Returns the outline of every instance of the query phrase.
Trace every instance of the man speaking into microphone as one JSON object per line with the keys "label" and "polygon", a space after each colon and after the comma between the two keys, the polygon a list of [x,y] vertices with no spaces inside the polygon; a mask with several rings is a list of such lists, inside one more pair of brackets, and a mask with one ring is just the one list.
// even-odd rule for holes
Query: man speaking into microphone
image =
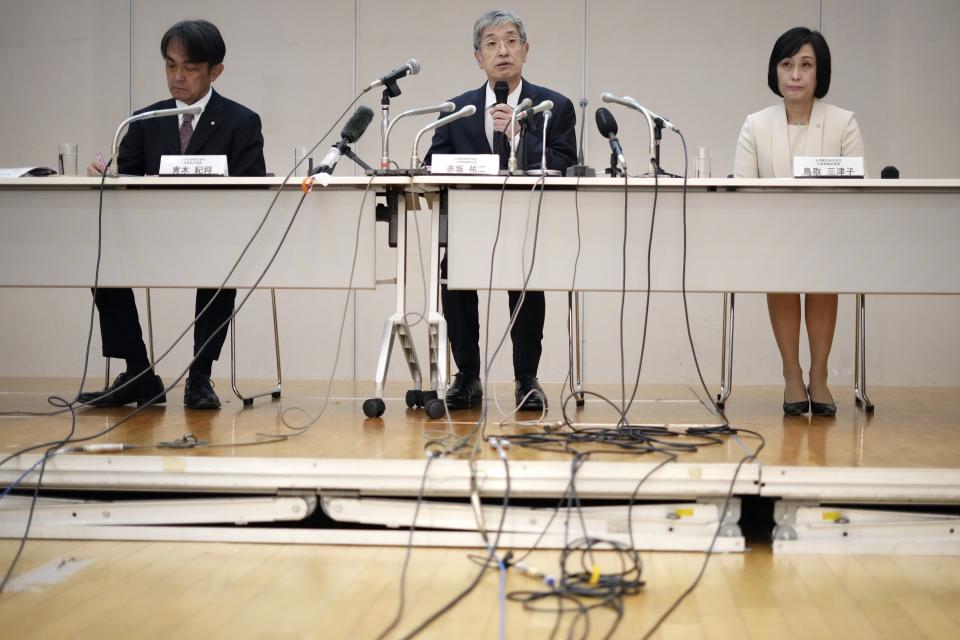
{"label": "man speaking into microphone", "polygon": [[[534,115],[527,124],[527,135],[510,137],[509,128],[513,109],[527,97],[535,105],[550,99],[554,105],[547,133],[547,168],[562,171],[576,162],[576,116],[571,100],[556,92],[533,84],[522,79],[522,69],[530,49],[522,19],[509,11],[493,10],[482,15],[473,26],[474,59],[487,76],[483,86],[451,99],[458,109],[472,104],[478,109],[474,116],[457,120],[436,130],[427,159],[428,164],[433,154],[499,154],[501,170],[506,168],[511,149],[516,148],[520,169],[526,169],[533,164],[539,165],[543,150],[542,139],[543,114]],[[446,395],[447,407],[452,410],[477,406],[481,400],[478,297],[477,291],[449,290],[443,285],[441,295],[453,354],[458,371]],[[545,313],[545,293],[528,291],[511,332],[517,406],[524,410],[542,410],[546,405],[546,398],[537,380]],[[512,314],[520,299],[520,291],[509,291],[509,303]],[[446,255],[441,264],[441,277],[446,279]]]}
{"label": "man speaking into microphone", "polygon": [[[167,85],[172,98],[155,103],[137,112],[200,105],[201,113],[144,120],[132,123],[119,146],[117,165],[119,174],[134,175],[158,174],[162,155],[226,155],[230,176],[265,176],[261,119],[255,112],[218,94],[211,86],[224,70],[225,44],[217,27],[206,20],[180,21],[168,29],[161,41],[160,50],[165,63]],[[140,405],[161,394],[165,386],[150,368],[132,289],[104,288],[96,292],[104,356],[125,359],[126,369],[107,390],[81,394],[80,400],[96,406],[119,406],[134,403]],[[194,360],[185,386],[184,405],[192,409],[217,409],[221,404],[210,381],[213,360],[218,359],[227,330],[216,331],[229,318],[234,306],[236,290],[197,289],[195,314],[211,304],[194,326]],[[87,168],[88,175],[99,175],[106,167],[96,161]],[[139,374],[143,374],[130,384],[125,384]],[[197,256],[201,265],[203,256]]]}

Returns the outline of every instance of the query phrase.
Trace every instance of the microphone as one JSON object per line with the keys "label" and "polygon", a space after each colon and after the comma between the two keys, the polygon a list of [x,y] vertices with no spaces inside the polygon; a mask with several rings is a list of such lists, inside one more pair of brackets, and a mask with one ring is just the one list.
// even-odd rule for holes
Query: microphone
{"label": "microphone", "polygon": [[[497,105],[502,104],[506,104],[509,91],[509,87],[506,81],[501,80],[496,82],[493,89]],[[503,132],[494,130],[493,135],[493,152],[500,155],[504,149],[505,138]]]}
{"label": "microphone", "polygon": [[629,96],[619,97],[607,92],[602,94],[601,98],[605,102],[619,104],[635,110],[640,111],[649,117],[658,126],[671,129],[676,132],[680,130],[669,120],[655,113],[641,105],[636,100]]}
{"label": "microphone", "polygon": [[118,158],[118,143],[121,132],[130,124],[138,121],[160,117],[175,116],[183,114],[199,115],[203,109],[200,105],[196,104],[182,108],[175,108],[154,110],[132,115],[121,122],[116,131],[111,150],[111,157],[109,163],[110,168],[109,175],[115,177],[117,173],[116,163]]}
{"label": "microphone", "polygon": [[422,68],[418,60],[411,58],[405,64],[400,66],[378,79],[369,84],[366,90],[372,89],[378,86],[394,84],[399,79],[408,75],[417,75]]}
{"label": "microphone", "polygon": [[646,108],[641,105],[634,99],[626,95],[623,99],[632,102],[638,110],[645,111],[651,118],[657,126],[670,129],[676,132],[680,130],[671,122],[667,119]]}
{"label": "microphone", "polygon": [[389,153],[389,135],[397,121],[406,116],[413,116],[434,113],[449,113],[455,111],[456,105],[452,102],[447,101],[437,105],[411,109],[401,113],[391,120],[384,130],[380,169],[384,171],[389,170],[390,166]]}
{"label": "microphone", "polygon": [[312,176],[321,173],[332,174],[340,157],[348,145],[356,142],[363,134],[372,120],[374,114],[372,110],[365,106],[359,106],[341,131],[341,141],[333,145],[326,155],[311,173]]}
{"label": "microphone", "polygon": [[658,172],[657,159],[658,155],[657,150],[657,135],[655,131],[654,118],[652,114],[635,100],[629,97],[625,97],[621,98],[610,93],[606,92],[601,95],[603,101],[609,103],[616,103],[641,112],[647,121],[649,138],[649,165],[650,173],[654,174]]}
{"label": "microphone", "polygon": [[545,100],[534,107],[527,108],[516,115],[519,119],[520,113],[524,114],[524,117],[528,118],[535,114],[545,111],[551,111],[555,104],[550,100]]}
{"label": "microphone", "polygon": [[[510,132],[510,137],[511,141],[516,140],[516,125],[518,114],[532,106],[532,99],[528,98],[524,98],[513,110],[511,115]],[[510,155],[508,162],[508,171],[513,174],[517,169],[516,150],[511,142]]]}
{"label": "microphone", "polygon": [[881,179],[899,179],[900,175],[898,168],[894,166],[885,166],[881,172]]}
{"label": "microphone", "polygon": [[584,166],[584,140],[586,116],[586,108],[588,105],[588,100],[583,96],[578,103],[581,108],[581,121],[580,144],[578,149],[577,164],[579,166]]}
{"label": "microphone", "polygon": [[608,109],[601,107],[595,111],[596,124],[601,135],[608,139],[612,151],[616,156],[618,161],[626,173],[626,162],[624,157],[622,148],[616,135],[618,132],[618,126],[616,121],[612,114]]}
{"label": "microphone", "polygon": [[569,177],[591,177],[597,175],[594,169],[585,165],[584,160],[585,130],[587,115],[586,108],[588,105],[588,98],[582,97],[579,102],[581,109],[581,121],[580,142],[577,157],[577,164],[569,167],[566,170],[565,175]]}
{"label": "microphone", "polygon": [[418,146],[421,138],[426,132],[446,125],[456,120],[474,115],[478,109],[473,105],[466,105],[458,111],[437,120],[429,124],[418,132],[415,137],[411,153],[411,170],[415,170],[419,169],[420,161],[418,153]]}

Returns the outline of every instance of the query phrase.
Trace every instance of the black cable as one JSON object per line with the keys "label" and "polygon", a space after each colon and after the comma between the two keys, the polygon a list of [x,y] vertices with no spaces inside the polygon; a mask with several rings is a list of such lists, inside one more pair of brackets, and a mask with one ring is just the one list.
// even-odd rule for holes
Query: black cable
{"label": "black cable", "polygon": [[724,411],[709,390],[702,373],[693,338],[688,309],[686,284],[687,264],[687,202],[688,180],[688,152],[685,138],[681,132],[677,130],[683,144],[684,160],[683,188],[682,193],[682,227],[683,231],[682,254],[682,270],[681,289],[683,306],[686,329],[693,359],[700,383],[708,399],[718,415],[722,417],[725,425],[728,425]]}
{"label": "black cable", "polygon": [[765,439],[760,433],[742,429],[737,430],[749,434],[761,439],[757,449],[740,460],[735,470],[720,513],[718,525],[711,540],[699,572],[693,581],[658,619],[654,624],[643,636],[644,640],[651,637],[663,623],[695,589],[699,584],[705,572],[714,550],[715,545],[723,526],[723,522],[728,511],[738,476],[744,464],[755,460],[765,445]]}
{"label": "black cable", "polygon": [[[102,228],[103,196],[106,177],[110,162],[102,173],[99,188],[97,256],[94,283],[94,300],[91,304],[91,311],[81,384],[76,398],[72,402],[58,396],[50,396],[47,402],[54,406],[60,403],[62,410],[44,413],[4,412],[0,415],[57,415],[67,410],[71,416],[71,428],[65,439],[22,448],[0,460],[0,467],[12,459],[30,451],[49,446],[52,452],[71,442],[83,442],[98,438],[111,432],[132,418],[178,384],[198,356],[194,357],[173,383],[150,401],[135,409],[112,425],[92,435],[79,438],[73,438],[76,431],[76,421],[75,406],[85,406],[79,400],[88,369],[96,293],[99,283],[99,275],[102,246]],[[225,328],[241,309],[262,280],[278,255],[306,197],[305,190],[275,250],[253,286],[235,308],[228,319],[223,322],[197,351],[201,352],[217,332]],[[267,220],[284,187],[295,172],[300,162],[287,175],[277,190],[263,218],[213,297],[219,294],[229,280]],[[47,458],[45,456],[35,488],[27,522],[20,546],[0,586],[0,593],[15,568],[28,537],[33,515],[40,491]],[[334,129],[339,122],[366,91],[366,89],[356,97],[304,158],[308,157]],[[200,311],[178,338],[156,362],[162,360],[186,334],[212,302],[212,298],[205,308]],[[147,369],[128,380],[123,386],[130,384],[150,369]],[[369,181],[364,194],[364,202],[370,186]]]}
{"label": "black cable", "polygon": [[[151,368],[164,359],[186,335],[222,291],[266,223],[280,195],[300,164],[316,150],[368,89],[358,94],[321,138],[291,170],[276,190],[273,198],[264,215],[225,277],[208,302],[185,328],[165,352],[151,364]],[[95,296],[98,284],[102,233],[102,204],[104,183],[111,160],[101,175],[100,194],[100,209],[98,217],[98,238],[95,282],[93,290]],[[0,412],[0,415],[23,416],[21,415],[46,416],[59,415],[67,410],[63,409],[58,411],[42,413],[30,412]],[[199,353],[212,339],[222,329],[232,320],[239,308],[237,308],[226,321],[219,326],[197,351]],[[150,371],[150,367],[131,377],[122,385],[111,391],[113,393],[128,386]],[[150,400],[153,402],[176,386],[176,382]],[[84,363],[84,380],[86,374],[89,356],[89,343]],[[196,359],[196,354],[183,372],[184,376]],[[94,303],[91,308],[90,335],[92,332]],[[79,396],[71,403],[80,406],[88,405],[79,401]],[[262,279],[264,272],[250,291],[254,290]]]}
{"label": "black cable", "polygon": [[405,607],[406,579],[406,574],[413,550],[413,540],[418,516],[423,501],[428,470],[435,456],[431,452],[427,452],[427,458],[422,476],[415,507],[400,577],[398,608],[393,620],[377,635],[377,640],[383,640],[397,625],[400,621]]}
{"label": "black cable", "polygon": [[[469,585],[403,637],[405,639],[412,638],[448,612],[472,592],[479,583],[488,568],[485,563]],[[508,461],[505,455],[500,457],[504,463],[505,473],[505,491],[502,503],[501,515],[493,542],[488,547],[487,564],[494,558],[503,530],[512,489],[511,484],[511,478]]]}
{"label": "black cable", "polygon": [[[625,402],[624,410],[621,419],[621,425],[629,424],[626,414],[632,406],[637,394],[645,352],[651,298],[652,282],[652,248],[656,218],[659,190],[659,165],[652,159],[651,164],[653,170],[654,186],[650,225],[650,229],[648,237],[646,261],[647,278],[646,283],[643,328],[641,339],[641,347],[634,386],[629,403]],[[627,180],[625,176],[625,185]]]}

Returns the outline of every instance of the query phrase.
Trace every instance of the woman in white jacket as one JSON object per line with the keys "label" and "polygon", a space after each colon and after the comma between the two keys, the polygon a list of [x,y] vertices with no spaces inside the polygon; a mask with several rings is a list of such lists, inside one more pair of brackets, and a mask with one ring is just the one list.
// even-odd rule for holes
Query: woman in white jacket
{"label": "woman in white jacket", "polygon": [[[852,112],[821,102],[829,88],[831,72],[830,50],[822,34],[803,27],[796,27],[781,35],[773,47],[768,66],[768,87],[784,101],[747,116],[740,134],[735,157],[735,176],[739,178],[793,178],[792,161],[794,156],[864,156],[864,148],[858,124]],[[828,387],[828,362],[837,318],[837,294],[804,294],[804,313],[810,351],[809,383],[805,386],[799,355],[801,316],[800,294],[767,293],[767,303],[774,335],[781,355],[785,385],[783,409],[787,415],[800,415],[809,411],[815,415],[835,415],[836,406]]]}

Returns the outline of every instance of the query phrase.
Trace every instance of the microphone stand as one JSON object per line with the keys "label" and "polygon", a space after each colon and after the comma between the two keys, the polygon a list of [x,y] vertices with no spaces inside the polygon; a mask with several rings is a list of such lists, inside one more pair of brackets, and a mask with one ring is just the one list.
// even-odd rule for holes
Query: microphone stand
{"label": "microphone stand", "polygon": [[677,178],[683,177],[663,170],[660,163],[660,152],[662,136],[662,132],[664,127],[663,121],[659,117],[653,118],[654,144],[654,149],[653,168],[658,176],[672,177]]}
{"label": "microphone stand", "polygon": [[623,172],[619,166],[619,161],[615,152],[611,152],[610,165],[607,169],[604,170],[604,173],[613,177],[623,177]]}
{"label": "microphone stand", "polygon": [[396,80],[385,83],[381,101],[381,157],[387,157],[387,137],[390,120],[390,104],[391,98],[401,95],[401,91]]}
{"label": "microphone stand", "polygon": [[363,169],[368,175],[375,172],[373,168],[354,153],[349,146],[345,146],[342,151],[342,155],[346,156]]}

